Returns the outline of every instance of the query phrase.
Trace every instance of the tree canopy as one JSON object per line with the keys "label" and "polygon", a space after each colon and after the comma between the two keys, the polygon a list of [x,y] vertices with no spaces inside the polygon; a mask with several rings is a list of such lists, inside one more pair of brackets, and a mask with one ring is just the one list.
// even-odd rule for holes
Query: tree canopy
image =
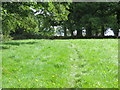
{"label": "tree canopy", "polygon": [[66,33],[70,33],[71,36],[74,36],[73,32],[76,30],[77,32],[77,36],[82,36],[82,29],[85,28],[86,30],[86,36],[96,36],[101,35],[99,36],[104,36],[104,31],[109,27],[113,29],[117,37],[120,24],[120,2],[74,2],[3,2],[2,5],[2,22],[3,36],[7,37],[11,36],[14,37],[31,38],[41,38],[45,37],[54,36],[55,32],[55,27],[60,26],[64,31],[64,36],[65,36],[69,35]]}

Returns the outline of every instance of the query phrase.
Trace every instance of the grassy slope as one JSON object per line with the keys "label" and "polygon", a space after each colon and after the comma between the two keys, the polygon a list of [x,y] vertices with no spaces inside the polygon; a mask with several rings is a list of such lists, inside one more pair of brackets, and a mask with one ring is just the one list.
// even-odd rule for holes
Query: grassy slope
{"label": "grassy slope", "polygon": [[93,39],[84,39],[80,40],[22,40],[12,41],[5,43],[2,45],[3,49],[3,54],[2,58],[3,62],[3,79],[2,83],[4,88],[8,88],[12,87],[21,88],[25,87],[26,88],[63,88],[72,87],[77,88],[75,87],[84,88],[98,88],[96,87],[103,88],[109,88],[118,87],[118,56],[118,40],[110,39],[93,40]]}

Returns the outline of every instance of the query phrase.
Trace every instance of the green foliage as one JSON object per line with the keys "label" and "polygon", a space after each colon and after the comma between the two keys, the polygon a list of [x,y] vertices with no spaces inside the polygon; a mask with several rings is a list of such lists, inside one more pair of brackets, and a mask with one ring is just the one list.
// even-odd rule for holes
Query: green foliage
{"label": "green foliage", "polygon": [[2,12],[2,23],[3,35],[7,36],[12,32],[10,31],[15,32],[16,32],[17,27],[18,28],[22,28],[24,32],[25,31],[30,32],[35,32],[35,28],[37,27],[37,22],[34,18],[34,17],[30,15],[30,11],[28,6],[29,6],[30,3],[21,3],[23,2],[19,3],[13,3],[5,2],[1,5],[3,5]]}
{"label": "green foliage", "polygon": [[[23,35],[23,38],[25,34],[29,34],[28,35],[26,35],[30,37],[31,33],[36,33],[42,36],[49,36],[53,35],[54,30],[52,26],[55,26],[50,22],[57,22],[55,23],[60,24],[60,21],[65,20],[67,20],[67,16],[69,12],[66,9],[65,5],[61,3],[54,3],[50,2],[46,3],[37,2],[31,3],[33,2],[10,2],[4,2],[2,5],[2,13],[3,33],[5,35],[11,35],[11,34],[11,32],[17,35],[21,36]],[[38,14],[36,17],[31,9],[30,11],[30,7],[31,7],[39,11],[40,9],[43,13],[42,14]],[[21,33],[16,33],[18,32],[23,32]],[[22,35],[18,35],[21,34],[23,34]],[[12,35],[12,36],[16,36],[14,35]]]}
{"label": "green foliage", "polygon": [[66,8],[63,4],[59,3],[48,2],[50,3],[48,3],[49,5],[48,11],[49,9],[50,13],[51,11],[54,18],[55,16],[55,21],[67,20],[67,17],[69,13],[66,9]]}
{"label": "green foliage", "polygon": [[[68,6],[71,8],[67,9],[70,11],[70,14],[68,15],[67,28],[71,28],[71,24],[72,26],[73,32],[76,28],[76,30],[81,32],[82,30],[81,26],[82,27],[85,27],[87,30],[88,35],[91,35],[96,33],[94,32],[103,33],[105,31],[106,28],[110,27],[112,28],[120,26],[117,23],[116,13],[114,12],[118,12],[116,10],[117,7],[118,9],[117,4],[119,4],[115,2],[113,3],[97,2],[92,3],[88,2],[80,3],[82,2],[77,3],[73,2],[75,3],[72,3]],[[104,26],[104,31],[102,29],[101,26]],[[116,30],[118,30],[117,27]],[[90,33],[93,32],[95,33]],[[99,30],[100,28],[101,30]]]}
{"label": "green foliage", "polygon": [[5,35],[1,34],[0,39],[1,39],[0,42],[3,41],[4,42],[9,41],[13,39],[11,36],[7,35]]}
{"label": "green foliage", "polygon": [[[30,35],[30,33],[37,33],[37,35],[46,36],[52,36],[54,31],[54,26],[62,26],[64,29],[64,33],[68,29],[72,36],[73,31],[76,30],[78,31],[78,36],[82,36],[82,26],[83,28],[84,26],[87,31],[87,36],[95,34],[99,33],[103,35],[106,28],[111,27],[115,31],[116,35],[118,35],[119,23],[119,3],[115,2],[111,2],[107,3],[103,2],[93,2],[95,3],[89,2],[54,2],[50,1],[52,2],[6,2],[2,3],[2,19],[3,27],[2,25],[3,30],[3,34],[7,36],[7,35],[11,35],[11,32],[15,32],[16,33],[17,31],[22,29],[22,32],[27,34]],[[30,8],[32,8],[36,10],[34,13]],[[39,11],[39,14],[35,14],[38,13]]]}
{"label": "green foliage", "polygon": [[39,40],[35,39],[37,40],[18,40],[6,42],[0,45],[2,48],[2,68],[3,66],[2,73],[2,84],[3,88],[69,88],[118,88],[118,40],[116,39],[104,39],[98,40],[100,39],[82,40]]}

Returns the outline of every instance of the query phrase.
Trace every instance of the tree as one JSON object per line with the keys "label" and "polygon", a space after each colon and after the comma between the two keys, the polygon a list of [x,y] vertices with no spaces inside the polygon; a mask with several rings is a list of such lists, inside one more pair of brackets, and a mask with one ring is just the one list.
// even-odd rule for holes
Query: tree
{"label": "tree", "polygon": [[3,2],[2,5],[2,20],[3,32],[4,36],[8,36],[11,32],[12,30],[12,32],[16,32],[17,29],[18,31],[18,29],[26,32],[30,32],[33,31],[34,33],[35,29],[34,31],[32,30],[36,28],[37,24],[36,20],[32,17],[30,9],[29,10],[30,5],[34,4],[33,3],[17,2],[10,2],[12,3],[8,2]]}
{"label": "tree", "polygon": [[55,32],[53,31],[54,27],[55,26],[63,26],[63,23],[66,24],[63,22],[67,20],[67,16],[69,12],[66,10],[67,3],[62,3],[58,2],[60,3],[52,2],[48,2],[44,3],[38,2],[37,3],[35,6],[32,7],[40,11],[41,12],[43,12],[37,15],[36,16],[39,22],[39,31],[42,32],[47,31],[47,33],[50,32]]}
{"label": "tree", "polygon": [[[5,35],[9,35],[11,32],[12,30],[12,33],[17,31],[22,32],[28,33],[30,36],[30,32],[32,34],[33,32],[40,31],[36,33],[39,33],[41,35],[46,35],[44,36],[52,35],[54,27],[55,26],[63,23],[62,22],[62,21],[67,20],[67,14],[69,13],[66,9],[66,7],[64,3],[60,3],[46,2],[45,3],[41,2],[33,2],[35,3],[27,2],[11,2],[6,2],[2,4],[2,11],[3,21],[2,19],[3,27],[3,34]],[[37,11],[36,13],[32,13],[34,12],[30,9],[31,7]],[[67,6],[67,3],[66,4]]]}

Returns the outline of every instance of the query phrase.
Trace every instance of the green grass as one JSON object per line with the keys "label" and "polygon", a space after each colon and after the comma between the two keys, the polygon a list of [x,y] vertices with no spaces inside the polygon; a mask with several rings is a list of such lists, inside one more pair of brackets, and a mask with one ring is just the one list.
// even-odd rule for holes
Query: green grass
{"label": "green grass", "polygon": [[118,88],[118,40],[116,39],[83,39],[79,40],[14,40],[7,42],[6,42],[1,45],[2,49],[2,68],[3,66],[2,75],[2,87],[5,88]]}

